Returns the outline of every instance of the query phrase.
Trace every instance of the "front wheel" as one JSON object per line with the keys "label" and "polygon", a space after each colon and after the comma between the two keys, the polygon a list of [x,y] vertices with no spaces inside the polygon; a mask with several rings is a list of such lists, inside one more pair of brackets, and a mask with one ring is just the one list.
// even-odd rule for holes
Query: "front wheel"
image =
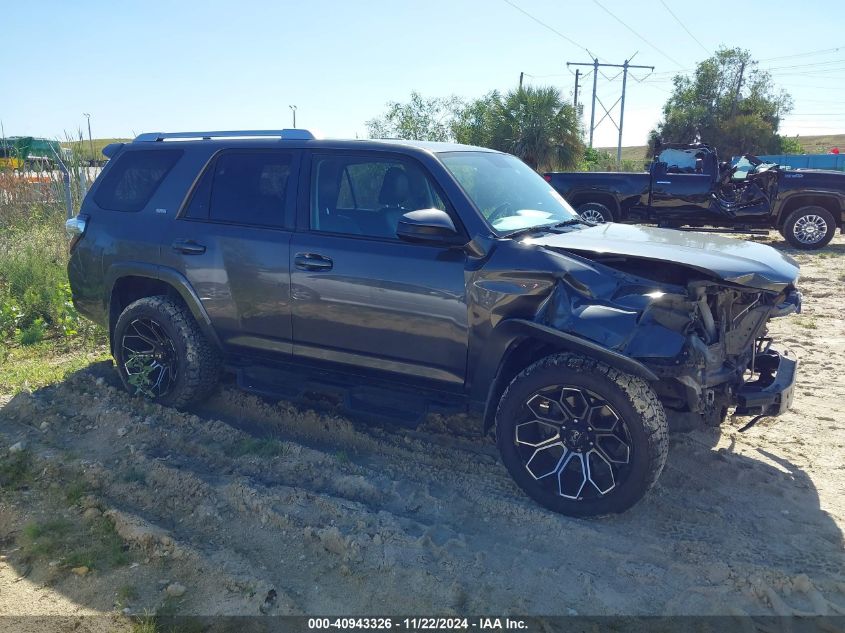
{"label": "front wheel", "polygon": [[512,381],[501,398],[496,417],[497,444],[506,468],[522,490],[540,504],[556,512],[573,516],[591,516],[623,512],[639,501],[656,482],[664,466],[668,450],[667,422],[664,410],[655,393],[645,381],[595,360],[573,354],[563,353],[546,357],[527,368]]}
{"label": "front wheel", "polygon": [[187,308],[179,302],[167,296],[153,296],[140,299],[127,306],[118,319],[114,329],[112,341],[114,357],[122,382],[130,393],[141,395],[168,406],[183,407],[208,395],[217,384],[221,363],[218,352],[202,333]]}
{"label": "front wheel", "polygon": [[828,244],[835,236],[836,224],[833,215],[825,208],[818,206],[807,206],[796,210],[788,217],[782,228],[782,233],[789,244],[796,248],[807,250],[813,250],[821,248]]}

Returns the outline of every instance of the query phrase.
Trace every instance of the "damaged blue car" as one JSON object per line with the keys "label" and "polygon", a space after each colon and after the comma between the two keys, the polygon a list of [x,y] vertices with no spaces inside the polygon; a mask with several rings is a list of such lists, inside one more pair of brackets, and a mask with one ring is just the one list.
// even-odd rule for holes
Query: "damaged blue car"
{"label": "damaged blue car", "polygon": [[291,400],[324,387],[346,409],[369,418],[454,409],[477,414],[485,432],[494,432],[504,465],[523,491],[547,508],[569,515],[588,516],[624,511],[642,498],[658,479],[667,457],[669,429],[722,424],[729,411],[752,420],[784,413],[791,405],[798,363],[774,349],[766,329],[768,320],[800,311],[796,261],[767,246],[715,236],[611,223],[593,225],[581,218],[546,181],[514,156],[480,148],[424,142],[318,140],[305,130],[155,133],[105,148],[110,161],[67,228],[72,241],[69,273],[76,309],[108,329],[117,371],[129,391],[180,408],[207,397],[225,371],[243,388]]}

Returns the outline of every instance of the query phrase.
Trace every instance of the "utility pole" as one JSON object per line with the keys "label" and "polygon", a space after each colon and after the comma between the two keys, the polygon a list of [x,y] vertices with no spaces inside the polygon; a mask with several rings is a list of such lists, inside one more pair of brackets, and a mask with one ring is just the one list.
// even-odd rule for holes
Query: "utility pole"
{"label": "utility pole", "polygon": [[523,87],[523,82],[524,72],[520,72],[519,79],[519,89],[521,90]]}
{"label": "utility pole", "polygon": [[731,109],[731,117],[733,117],[735,113],[742,84],[743,80],[744,71],[745,65],[745,61],[742,61],[740,67],[736,90],[734,96]]}
{"label": "utility pole", "polygon": [[[628,70],[632,68],[654,70],[654,66],[634,65],[630,64],[630,58],[621,64],[600,63],[597,57],[591,62],[567,62],[567,66],[593,66],[593,84],[589,139],[589,148],[593,147],[594,130],[600,125],[604,118],[609,118],[619,131],[617,151],[617,162],[621,162],[621,150],[624,109]],[[600,67],[607,67],[622,68],[623,79],[622,96],[607,109],[597,96],[597,81]],[[610,113],[618,102],[620,106],[619,124],[617,125]],[[599,121],[595,122],[596,102],[604,109],[605,113]]]}
{"label": "utility pole", "polygon": [[618,130],[619,132],[617,150],[617,165],[621,165],[622,137],[626,88],[627,76],[629,64],[629,60],[626,59],[623,65],[623,75],[622,92],[620,100],[620,109]]}
{"label": "utility pole", "polygon": [[96,159],[96,157],[94,152],[94,148],[92,139],[90,119],[90,113],[82,113],[87,118],[87,122],[89,142],[89,147],[90,147],[92,166]]}
{"label": "utility pole", "polygon": [[297,106],[295,105],[289,105],[290,110],[291,108],[293,119],[293,128],[296,128],[296,114]]}
{"label": "utility pole", "polygon": [[[596,96],[597,82],[599,63],[598,58],[594,58],[593,83],[592,95],[591,116],[589,138],[589,147],[593,148],[593,138],[595,126],[595,112]],[[567,65],[569,65],[568,61]]]}
{"label": "utility pole", "polygon": [[575,79],[574,98],[573,104],[577,111],[578,103],[579,82],[580,74],[580,69],[576,69],[575,75]]}

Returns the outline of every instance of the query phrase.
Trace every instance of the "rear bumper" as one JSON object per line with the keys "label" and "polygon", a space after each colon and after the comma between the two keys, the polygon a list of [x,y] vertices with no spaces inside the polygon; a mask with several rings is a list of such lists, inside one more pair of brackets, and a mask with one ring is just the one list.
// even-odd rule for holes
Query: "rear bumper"
{"label": "rear bumper", "polygon": [[736,393],[737,406],[735,415],[744,416],[777,416],[785,412],[791,407],[792,403],[797,373],[798,361],[771,350],[756,354],[755,363],[755,371],[759,372],[759,377],[756,381],[746,382]]}

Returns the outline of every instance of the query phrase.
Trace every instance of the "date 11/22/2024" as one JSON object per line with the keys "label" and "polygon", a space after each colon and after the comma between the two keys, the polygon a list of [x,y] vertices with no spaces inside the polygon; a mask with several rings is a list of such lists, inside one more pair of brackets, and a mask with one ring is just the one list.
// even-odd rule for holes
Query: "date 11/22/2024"
{"label": "date 11/22/2024", "polygon": [[420,630],[521,630],[527,629],[527,623],[522,619],[487,617],[467,618],[415,617],[398,619],[378,617],[374,618],[359,617],[355,618],[308,618],[308,630],[334,629],[357,630],[367,629],[382,630],[400,629],[413,631]]}

